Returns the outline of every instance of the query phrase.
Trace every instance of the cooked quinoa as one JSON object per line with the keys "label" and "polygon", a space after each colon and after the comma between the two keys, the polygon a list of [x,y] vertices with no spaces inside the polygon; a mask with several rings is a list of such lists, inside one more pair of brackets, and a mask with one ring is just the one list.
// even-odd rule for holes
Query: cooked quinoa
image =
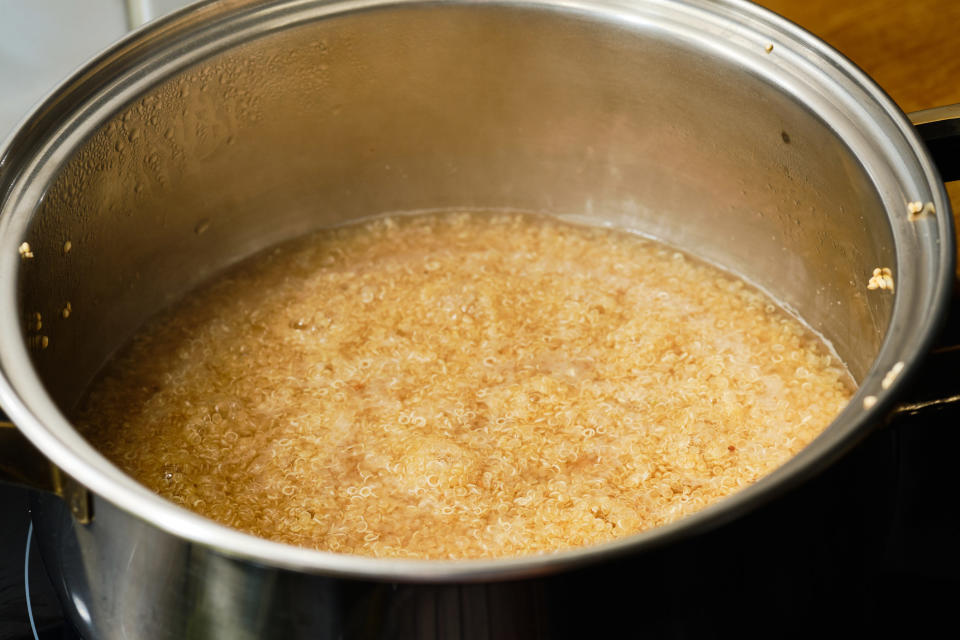
{"label": "cooked quinoa", "polygon": [[539,553],[601,542],[674,521],[756,481],[808,445],[848,401],[853,387],[845,369],[810,331],[742,281],[663,245],[621,231],[576,225],[545,216],[497,213],[450,213],[383,218],[325,231],[264,252],[188,297],[152,323],[109,365],[76,416],[86,436],[124,471],[166,498],[231,527],[280,542],[351,554],[429,558],[477,558]]}

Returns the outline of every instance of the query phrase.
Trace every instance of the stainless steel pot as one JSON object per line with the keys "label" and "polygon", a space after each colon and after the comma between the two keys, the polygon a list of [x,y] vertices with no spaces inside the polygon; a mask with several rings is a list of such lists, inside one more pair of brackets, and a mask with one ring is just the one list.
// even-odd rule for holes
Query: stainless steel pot
{"label": "stainless steel pot", "polygon": [[[645,554],[748,513],[828,466],[895,410],[946,312],[953,278],[954,239],[949,204],[931,157],[911,123],[868,77],[815,37],[759,7],[737,0],[308,1],[207,1],[139,30],[94,60],[51,95],[6,143],[0,158],[0,402],[17,429],[2,429],[4,473],[61,494],[36,494],[33,517],[44,554],[73,621],[87,638],[382,636],[404,633],[395,613],[431,602],[435,633],[451,615],[464,636],[495,632],[464,621],[496,608],[506,623],[541,605],[518,596],[544,576]],[[383,560],[317,552],[252,538],[174,506],[122,474],[79,436],[65,417],[106,359],[143,321],[205,278],[264,247],[317,228],[378,213],[455,207],[544,211],[635,229],[726,267],[768,291],[830,340],[861,386],[850,405],[810,447],[758,484],[680,522],[607,544],[550,555],[486,561]],[[951,141],[956,125],[947,111],[934,113],[931,135]],[[874,268],[890,268],[895,290],[867,288]],[[32,462],[21,433],[53,463]]]}

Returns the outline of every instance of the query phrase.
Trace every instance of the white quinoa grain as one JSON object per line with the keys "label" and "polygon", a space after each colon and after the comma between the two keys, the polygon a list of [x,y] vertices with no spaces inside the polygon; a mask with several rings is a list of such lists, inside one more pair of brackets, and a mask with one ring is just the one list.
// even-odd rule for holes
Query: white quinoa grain
{"label": "white quinoa grain", "polygon": [[889,371],[887,372],[882,380],[881,385],[882,389],[887,390],[893,383],[905,366],[905,362],[899,361],[893,365]]}
{"label": "white quinoa grain", "polygon": [[928,202],[924,203],[919,201],[908,202],[908,219],[911,221],[916,221],[925,217],[935,215],[936,211],[935,206],[932,202]]}
{"label": "white quinoa grain", "polygon": [[871,277],[868,282],[867,288],[871,290],[887,290],[892,292],[894,289],[894,283],[891,269],[886,267],[880,268],[879,267],[874,269]]}

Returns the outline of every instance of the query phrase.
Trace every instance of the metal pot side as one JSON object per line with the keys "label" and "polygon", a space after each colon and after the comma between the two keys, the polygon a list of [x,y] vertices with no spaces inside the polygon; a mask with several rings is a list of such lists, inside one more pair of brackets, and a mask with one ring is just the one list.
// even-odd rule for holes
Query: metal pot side
{"label": "metal pot side", "polygon": [[[817,39],[763,9],[738,0],[449,2],[384,1],[280,2],[207,1],[139,30],[86,66],[42,104],[0,151],[0,402],[20,430],[65,473],[91,492],[93,519],[84,525],[53,497],[37,496],[34,514],[47,563],[59,568],[75,621],[90,638],[179,638],[215,628],[233,639],[280,627],[295,638],[344,628],[335,601],[352,580],[462,584],[528,578],[645,551],[703,531],[752,509],[828,465],[877,424],[928,347],[951,290],[953,242],[949,204],[936,172],[908,120],[866,76]],[[861,386],[853,401],[820,438],[770,477],[689,519],[612,543],[550,555],[490,561],[411,561],[350,557],[276,544],[238,533],[178,508],[139,486],[92,449],[64,418],[109,355],[144,321],[210,275],[263,248],[314,229],[380,213],[452,208],[529,210],[624,227],[682,248],[745,277],[793,310],[830,341]],[[891,268],[895,291],[867,289],[874,268]],[[907,204],[932,202],[936,214],[910,218]]]}

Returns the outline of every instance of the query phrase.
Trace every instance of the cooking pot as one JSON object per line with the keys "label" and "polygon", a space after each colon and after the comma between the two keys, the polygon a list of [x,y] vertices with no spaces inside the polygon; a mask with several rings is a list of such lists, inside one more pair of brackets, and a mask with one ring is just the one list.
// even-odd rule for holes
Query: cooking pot
{"label": "cooking pot", "polygon": [[[397,636],[532,637],[546,628],[524,626],[557,606],[538,587],[577,568],[615,566],[700,535],[761,506],[820,473],[893,414],[951,406],[956,397],[911,403],[904,386],[924,361],[950,304],[955,248],[950,207],[937,170],[915,127],[868,77],[818,39],[766,10],[740,0],[283,1],[219,0],[200,3],[133,33],[77,72],[25,120],[0,153],[0,403],[16,427],[3,428],[3,476],[46,490],[33,497],[33,517],[44,558],[73,622],[86,638]],[[736,273],[769,293],[829,340],[860,386],[848,407],[800,454],[749,488],[678,522],[602,545],[528,557],[455,561],[381,559],[320,552],[266,541],[227,528],[161,499],[118,470],[75,431],[66,417],[105,361],[144,321],[214,273],[272,244],[319,228],[380,213],[453,208],[542,211],[647,234]],[[957,109],[921,114],[948,178],[956,178]],[[870,284],[876,269],[889,269],[890,281]]]}

